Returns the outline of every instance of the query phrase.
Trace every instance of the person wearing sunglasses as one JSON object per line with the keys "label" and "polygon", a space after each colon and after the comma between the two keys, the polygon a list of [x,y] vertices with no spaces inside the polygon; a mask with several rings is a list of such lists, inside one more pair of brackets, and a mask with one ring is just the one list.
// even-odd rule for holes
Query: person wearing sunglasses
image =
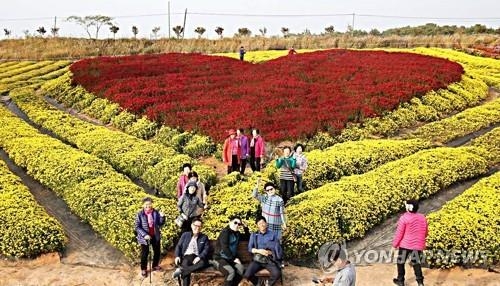
{"label": "person wearing sunglasses", "polygon": [[237,216],[230,217],[229,225],[222,230],[217,239],[213,257],[214,259],[213,266],[224,275],[224,286],[236,286],[241,280],[244,273],[244,267],[237,255],[237,251],[240,240],[248,240],[250,234],[247,226],[244,224],[245,235],[241,234],[239,229],[243,224],[241,218]]}
{"label": "person wearing sunglasses", "polygon": [[209,240],[207,236],[201,232],[202,228],[202,221],[198,218],[194,218],[191,224],[192,231],[186,232],[183,233],[175,249],[175,263],[178,267],[172,275],[173,278],[182,278],[182,286],[189,286],[191,281],[191,273],[204,268],[208,266]]}
{"label": "person wearing sunglasses", "polygon": [[262,211],[262,215],[265,219],[267,223],[270,230],[275,232],[281,241],[282,235],[282,231],[286,230],[286,217],[285,213],[284,202],[282,198],[276,194],[276,189],[273,183],[269,182],[265,183],[264,188],[266,195],[259,194],[260,177],[259,178],[253,191],[253,197],[260,202]]}

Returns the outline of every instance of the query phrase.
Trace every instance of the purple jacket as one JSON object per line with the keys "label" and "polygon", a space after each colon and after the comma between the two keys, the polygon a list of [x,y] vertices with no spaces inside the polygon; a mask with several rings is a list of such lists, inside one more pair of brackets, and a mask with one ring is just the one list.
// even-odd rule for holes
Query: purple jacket
{"label": "purple jacket", "polygon": [[243,135],[239,138],[240,143],[241,153],[240,159],[245,159],[249,156],[250,152],[249,141],[247,136]]}
{"label": "purple jacket", "polygon": [[[150,233],[148,233],[148,229],[149,231],[147,216],[143,209],[137,213],[135,224],[135,231],[137,234],[136,238],[139,244],[147,245],[147,241],[143,238]],[[165,217],[161,217],[157,210],[153,210],[153,217],[155,233],[155,240],[160,242],[161,234],[160,228],[165,222]]]}

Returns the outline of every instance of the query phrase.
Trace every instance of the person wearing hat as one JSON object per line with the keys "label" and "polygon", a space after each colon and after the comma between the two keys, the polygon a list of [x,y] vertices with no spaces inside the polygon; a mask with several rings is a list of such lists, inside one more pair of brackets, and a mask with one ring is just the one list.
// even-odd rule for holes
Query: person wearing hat
{"label": "person wearing hat", "polygon": [[183,223],[181,228],[183,232],[190,231],[191,229],[191,224],[194,218],[198,217],[197,211],[198,207],[204,208],[203,202],[196,195],[198,187],[196,182],[190,181],[187,185],[186,190],[187,190],[178,202],[177,206],[181,214],[183,214],[187,219]]}
{"label": "person wearing hat", "polygon": [[239,141],[236,137],[236,133],[234,129],[228,130],[228,136],[224,142],[222,155],[223,161],[227,166],[228,174],[232,172],[239,171],[239,162],[241,155],[241,147]]}
{"label": "person wearing hat", "polygon": [[146,278],[147,274],[147,261],[149,254],[149,244],[151,244],[153,248],[153,258],[151,271],[158,271],[162,269],[159,267],[160,253],[161,249],[160,244],[161,233],[160,228],[165,224],[165,215],[153,208],[153,200],[149,197],[143,198],[143,209],[137,213],[135,221],[135,228],[136,238],[141,247],[141,260],[140,264],[141,270],[141,275]]}
{"label": "person wearing hat", "polygon": [[286,218],[285,213],[284,202],[282,198],[276,194],[276,189],[273,183],[269,182],[265,183],[264,187],[265,195],[261,195],[258,190],[260,183],[260,178],[259,178],[253,191],[253,197],[260,202],[262,211],[262,215],[265,219],[267,223],[270,230],[275,232],[280,240],[282,236],[282,230],[286,230]]}

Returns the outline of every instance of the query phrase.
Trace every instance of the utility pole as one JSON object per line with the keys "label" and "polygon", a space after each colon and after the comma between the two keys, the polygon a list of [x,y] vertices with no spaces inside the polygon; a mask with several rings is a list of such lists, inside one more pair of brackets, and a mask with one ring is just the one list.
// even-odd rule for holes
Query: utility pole
{"label": "utility pole", "polygon": [[57,29],[56,31],[57,27],[57,16],[55,16],[54,19],[53,34],[54,39],[56,37]]}
{"label": "utility pole", "polygon": [[168,1],[168,36],[169,40],[171,36],[171,28],[170,13],[170,1]]}
{"label": "utility pole", "polygon": [[352,16],[352,27],[351,36],[354,36],[354,31],[355,27],[354,29],[355,19],[355,13],[353,13]]}
{"label": "utility pole", "polygon": [[184,21],[183,26],[182,37],[184,40],[185,28],[186,24],[187,8],[185,10]]}

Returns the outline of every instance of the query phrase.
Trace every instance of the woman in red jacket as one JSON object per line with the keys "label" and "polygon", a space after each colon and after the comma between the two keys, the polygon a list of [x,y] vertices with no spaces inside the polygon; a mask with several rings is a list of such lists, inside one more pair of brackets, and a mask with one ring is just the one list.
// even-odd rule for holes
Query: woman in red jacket
{"label": "woman in red jacket", "polygon": [[232,172],[239,171],[239,162],[241,155],[241,147],[239,141],[236,137],[236,132],[232,129],[228,131],[228,137],[224,142],[222,155],[223,161],[227,166],[228,174]]}
{"label": "woman in red jacket", "polygon": [[394,284],[400,286],[404,286],[405,266],[405,261],[409,258],[412,263],[416,279],[418,286],[424,286],[423,282],[424,278],[422,273],[421,264],[423,257],[422,253],[425,248],[427,233],[428,235],[428,225],[424,215],[417,213],[419,206],[417,200],[410,200],[405,203],[406,211],[399,219],[395,236],[393,240],[393,247],[398,250],[397,267],[398,277],[393,279]]}

